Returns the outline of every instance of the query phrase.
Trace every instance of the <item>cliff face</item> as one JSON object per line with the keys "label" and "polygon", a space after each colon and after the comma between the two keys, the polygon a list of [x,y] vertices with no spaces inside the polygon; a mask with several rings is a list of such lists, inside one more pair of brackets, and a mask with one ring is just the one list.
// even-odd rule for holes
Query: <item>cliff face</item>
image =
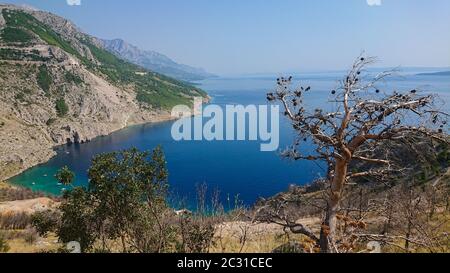
{"label": "cliff face", "polygon": [[133,124],[162,121],[170,119],[169,110],[175,104],[189,104],[193,97],[198,96],[206,97],[206,93],[196,88],[121,60],[103,49],[99,40],[81,32],[69,21],[46,12],[27,10],[8,5],[0,5],[0,180],[16,175],[25,169],[44,162],[54,155],[53,146],[69,143],[82,143]]}

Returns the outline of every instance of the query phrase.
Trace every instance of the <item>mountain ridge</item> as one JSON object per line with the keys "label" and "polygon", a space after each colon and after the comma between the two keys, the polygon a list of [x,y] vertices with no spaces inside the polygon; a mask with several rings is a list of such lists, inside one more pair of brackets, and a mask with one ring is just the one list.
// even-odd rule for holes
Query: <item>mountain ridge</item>
{"label": "mountain ridge", "polygon": [[152,50],[143,50],[134,45],[131,44],[122,39],[115,39],[111,40],[103,39],[100,41],[104,48],[117,56],[135,64],[159,73],[184,81],[190,81],[203,80],[208,78],[215,77],[215,75],[209,73],[204,70],[205,69],[192,67],[184,64],[180,64],[174,61],[165,55]]}

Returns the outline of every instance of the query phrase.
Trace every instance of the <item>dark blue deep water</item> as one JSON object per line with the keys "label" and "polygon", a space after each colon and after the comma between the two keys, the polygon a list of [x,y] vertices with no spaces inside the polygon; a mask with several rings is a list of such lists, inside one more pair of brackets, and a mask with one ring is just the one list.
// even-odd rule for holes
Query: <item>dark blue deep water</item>
{"label": "dark blue deep water", "polygon": [[[208,142],[204,141],[176,142],[171,138],[171,122],[157,124],[150,124],[130,127],[105,137],[100,137],[87,144],[64,146],[57,148],[58,155],[45,164],[33,168],[10,180],[11,183],[58,195],[65,189],[53,177],[58,168],[68,165],[76,174],[76,185],[87,185],[87,173],[92,157],[98,154],[135,147],[141,150],[150,150],[161,144],[167,158],[171,191],[177,199],[185,199],[188,204],[194,204],[196,197],[196,184],[206,183],[210,189],[220,190],[222,199],[225,204],[236,196],[246,205],[250,205],[260,197],[267,197],[287,189],[289,184],[305,184],[323,175],[324,171],[320,166],[312,162],[291,162],[280,158],[279,152],[260,152],[260,142],[243,141],[239,142]],[[198,84],[213,97],[213,104],[223,105],[228,104],[257,105],[266,104],[266,93],[275,87],[275,77],[256,76],[240,78],[216,78]],[[445,110],[449,108],[447,102],[450,98],[450,78],[441,76],[406,76],[391,79],[387,84],[391,89],[400,90],[418,89],[440,94],[442,103],[441,107]],[[300,79],[304,85],[311,86],[313,91],[308,94],[307,100],[310,107],[324,106],[331,90],[336,88],[339,73],[303,74]],[[288,124],[280,114],[282,120],[280,129],[281,149],[292,143],[294,135]],[[308,145],[304,145],[304,151],[312,148]]]}

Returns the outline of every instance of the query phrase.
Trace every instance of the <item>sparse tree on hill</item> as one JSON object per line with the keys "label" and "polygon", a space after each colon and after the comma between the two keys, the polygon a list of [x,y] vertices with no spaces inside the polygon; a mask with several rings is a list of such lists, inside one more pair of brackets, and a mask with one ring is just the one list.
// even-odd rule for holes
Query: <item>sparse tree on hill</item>
{"label": "sparse tree on hill", "polygon": [[75,178],[75,173],[70,170],[67,166],[66,166],[57,171],[55,177],[59,182],[65,186],[69,186],[70,185],[74,182]]}
{"label": "sparse tree on hill", "polygon": [[[140,152],[136,149],[132,149],[120,152],[104,154],[98,156],[94,158],[93,163],[88,173],[90,179],[89,188],[89,194],[96,200],[100,201],[96,209],[97,218],[102,220],[103,223],[111,223],[103,228],[109,238],[120,239],[122,244],[123,252],[129,252],[127,241],[131,237],[129,236],[130,228],[134,226],[137,222],[146,219],[154,223],[145,223],[148,227],[152,226],[156,229],[161,227],[161,234],[163,234],[161,219],[163,212],[167,209],[166,198],[166,193],[168,185],[167,179],[168,175],[166,167],[166,162],[161,149],[157,148],[152,154],[147,152]],[[157,242],[158,246],[154,251],[159,252],[165,247],[165,238],[159,238],[162,242]],[[149,214],[144,218],[141,213]],[[154,236],[159,233],[155,232]]]}
{"label": "sparse tree on hill", "polygon": [[[162,252],[167,249],[173,232],[167,222],[170,210],[167,205],[166,196],[168,184],[167,180],[168,176],[164,154],[161,149],[157,148],[152,152],[141,152],[135,149],[103,154],[94,157],[93,163],[88,172],[90,182],[88,188],[76,188],[65,193],[60,209],[62,214],[60,226],[57,233],[62,242],[78,241],[81,245],[83,251],[91,251],[95,242],[100,242],[100,251],[110,251],[107,241],[119,241],[122,247],[122,252]],[[68,182],[70,177],[70,170],[61,170],[61,180]]]}
{"label": "sparse tree on hill", "polygon": [[[412,134],[425,138],[445,142],[449,142],[444,132],[447,128],[447,115],[436,109],[436,97],[432,95],[422,94],[417,90],[409,90],[403,93],[383,91],[379,86],[380,82],[390,75],[392,71],[381,73],[369,79],[366,70],[367,66],[374,63],[374,58],[359,57],[336,89],[331,91],[327,103],[336,107],[333,111],[327,111],[328,107],[324,109],[308,109],[305,93],[314,92],[310,87],[300,87],[292,90],[292,77],[278,79],[276,92],[268,94],[268,101],[279,101],[284,107],[285,115],[292,123],[298,137],[292,148],[284,152],[283,156],[296,160],[306,160],[317,161],[327,164],[326,209],[319,239],[304,226],[293,223],[290,227],[294,232],[303,234],[316,241],[322,252],[339,252],[339,247],[336,240],[336,234],[338,222],[337,217],[341,209],[341,203],[347,183],[351,180],[366,177],[387,178],[391,173],[401,172],[391,159],[391,151],[385,149],[382,153],[376,152],[383,143],[404,138]],[[316,150],[310,154],[302,154],[301,149],[301,142],[306,143],[312,143]],[[368,170],[360,171],[356,168],[351,167],[361,163],[366,163],[375,166]]]}

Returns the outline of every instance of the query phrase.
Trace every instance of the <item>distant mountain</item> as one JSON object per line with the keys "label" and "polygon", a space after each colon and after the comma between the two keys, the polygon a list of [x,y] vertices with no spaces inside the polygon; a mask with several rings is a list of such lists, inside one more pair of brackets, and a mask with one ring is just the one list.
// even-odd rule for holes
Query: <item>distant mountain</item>
{"label": "distant mountain", "polygon": [[201,80],[215,76],[200,68],[196,68],[186,65],[177,63],[168,57],[164,55],[154,51],[143,50],[133,45],[128,43],[121,39],[116,39],[112,40],[101,40],[104,48],[119,57],[135,64],[151,70],[180,80],[189,81]]}
{"label": "distant mountain", "polygon": [[422,73],[416,75],[418,76],[450,76],[450,71],[441,71],[443,72],[427,73]]}

